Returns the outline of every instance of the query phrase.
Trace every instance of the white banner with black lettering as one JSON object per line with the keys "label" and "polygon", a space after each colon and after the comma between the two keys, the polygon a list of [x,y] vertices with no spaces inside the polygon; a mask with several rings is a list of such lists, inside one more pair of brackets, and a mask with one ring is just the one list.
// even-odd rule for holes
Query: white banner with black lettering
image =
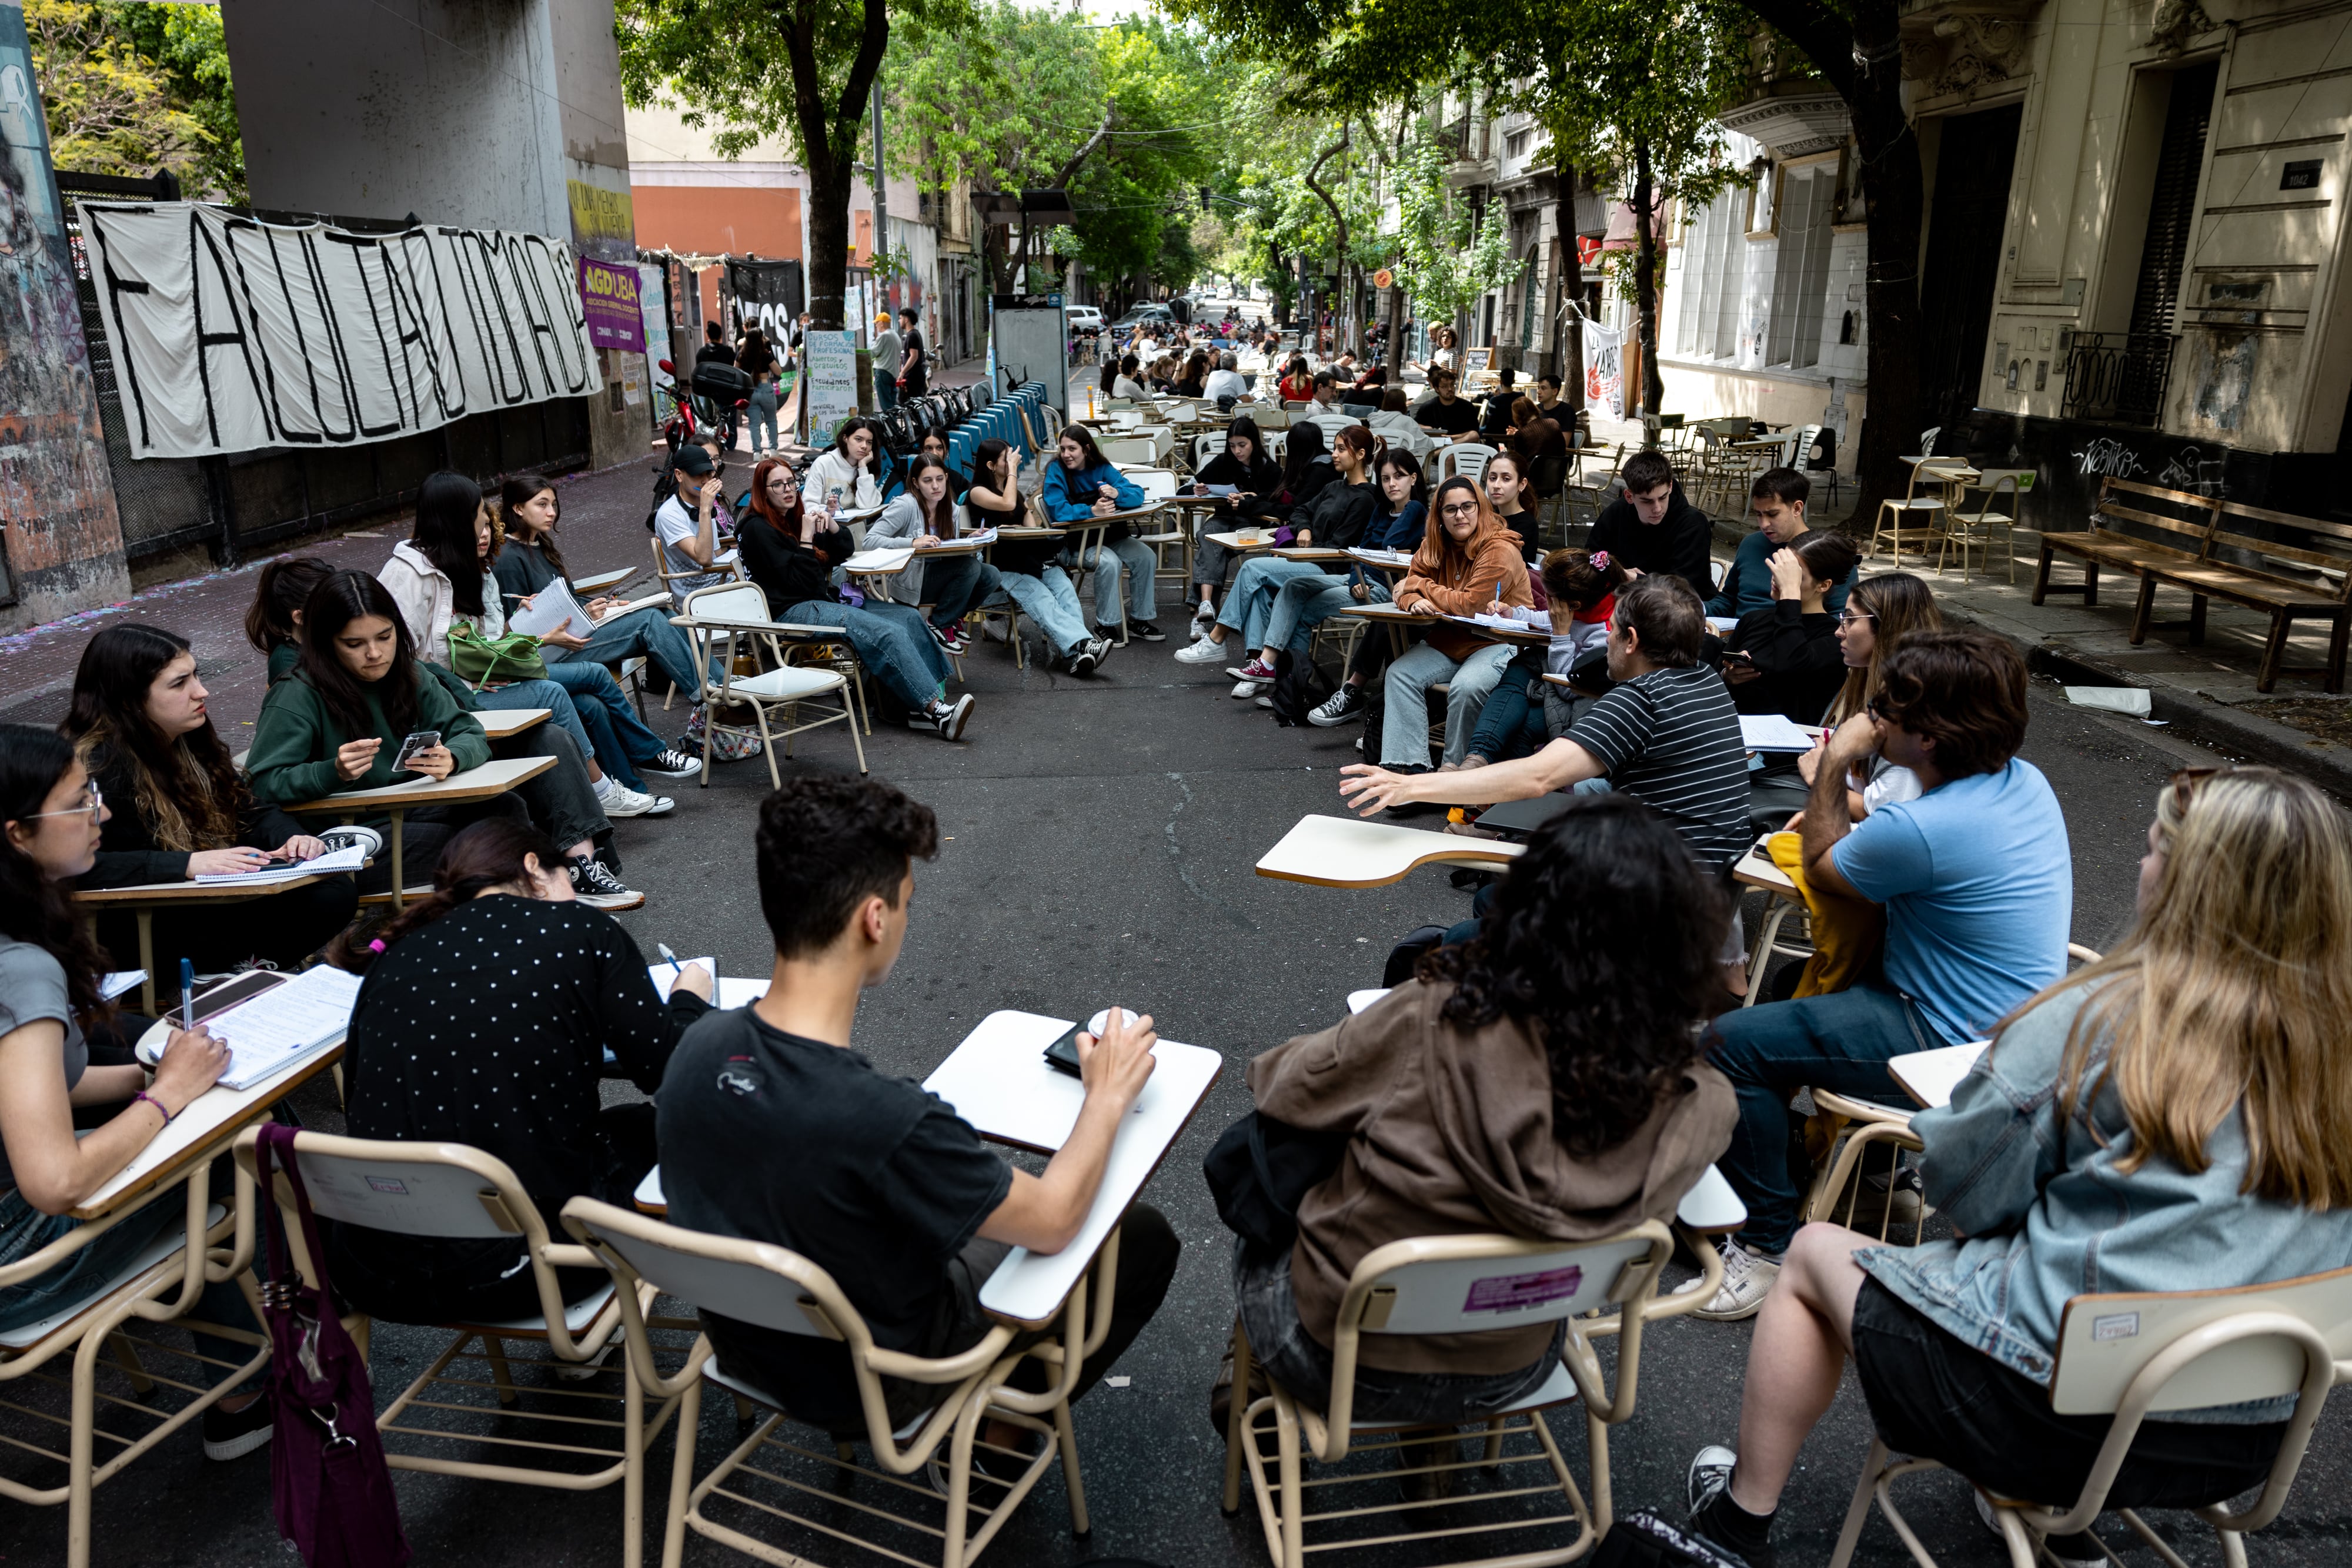
{"label": "white banner with black lettering", "polygon": [[529,234],[427,226],[385,235],[267,224],[202,204],[79,202],[87,260],[110,345],[131,455],[187,457],[273,447],[341,446],[416,434],[476,413],[599,391],[603,378],[585,323],[570,244]]}

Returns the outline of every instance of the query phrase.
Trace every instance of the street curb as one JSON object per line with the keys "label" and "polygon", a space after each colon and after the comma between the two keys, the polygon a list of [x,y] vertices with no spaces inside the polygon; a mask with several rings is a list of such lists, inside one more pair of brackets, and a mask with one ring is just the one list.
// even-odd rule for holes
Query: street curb
{"label": "street curb", "polygon": [[2037,643],[1991,628],[1948,605],[1940,605],[1946,620],[1995,632],[2019,648],[2032,673],[2048,675],[2066,685],[2138,688],[2149,691],[2152,718],[2165,721],[2171,732],[2235,756],[2301,776],[2352,804],[2352,749],[2244,712],[2200,694],[2146,685],[2116,667],[2058,641]]}

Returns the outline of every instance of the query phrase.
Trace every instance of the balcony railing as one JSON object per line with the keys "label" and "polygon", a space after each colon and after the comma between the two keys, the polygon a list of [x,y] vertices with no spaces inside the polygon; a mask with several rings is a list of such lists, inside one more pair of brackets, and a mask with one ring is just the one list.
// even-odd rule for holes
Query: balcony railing
{"label": "balcony railing", "polygon": [[2066,357],[2062,416],[2144,426],[2156,426],[2161,416],[2177,338],[2169,333],[2101,333],[2076,331]]}

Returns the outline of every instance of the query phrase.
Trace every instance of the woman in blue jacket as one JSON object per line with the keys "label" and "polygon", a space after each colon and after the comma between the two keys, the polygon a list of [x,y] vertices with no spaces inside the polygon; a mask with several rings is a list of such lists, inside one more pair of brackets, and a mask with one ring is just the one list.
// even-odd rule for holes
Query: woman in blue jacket
{"label": "woman in blue jacket", "polygon": [[[1075,543],[1064,551],[1062,563],[1074,580],[1089,566],[1095,570],[1095,613],[1097,636],[1118,639],[1122,574],[1128,584],[1127,632],[1150,643],[1166,640],[1155,622],[1157,555],[1150,547],[1131,538],[1127,522],[1108,525],[1101,546],[1081,553]],[[1045,467],[1041,497],[1048,517],[1058,524],[1075,524],[1144,506],[1145,493],[1101,455],[1089,429],[1072,423],[1058,437],[1057,460]]]}

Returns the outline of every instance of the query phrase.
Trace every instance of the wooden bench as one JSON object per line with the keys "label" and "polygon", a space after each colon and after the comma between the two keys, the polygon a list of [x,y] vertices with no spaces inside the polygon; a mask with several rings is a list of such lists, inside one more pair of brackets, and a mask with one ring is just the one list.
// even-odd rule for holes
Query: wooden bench
{"label": "wooden bench", "polygon": [[[2208,599],[2218,598],[2268,614],[2271,624],[2256,681],[2258,693],[2271,693],[2283,668],[2288,635],[2297,620],[2324,619],[2331,622],[2328,650],[2322,670],[2326,693],[2342,692],[2348,642],[2352,642],[2352,527],[2108,477],[2104,481],[2091,531],[2044,535],[2032,602],[2039,604],[2049,591],[2082,591],[2086,604],[2096,604],[2096,573],[2102,563],[2137,573],[2140,582],[2129,639],[2134,646],[2144,643],[2152,622],[2156,589],[2174,588],[2190,594],[2189,643],[2203,642]],[[2052,589],[2048,582],[2054,550],[2082,559],[2086,577],[2080,587]],[[2193,549],[2135,538],[2106,526],[2110,521],[2129,522],[2196,541]],[[2153,507],[2130,505],[2126,497],[2146,497]],[[2230,528],[2241,519],[2262,533]]]}

